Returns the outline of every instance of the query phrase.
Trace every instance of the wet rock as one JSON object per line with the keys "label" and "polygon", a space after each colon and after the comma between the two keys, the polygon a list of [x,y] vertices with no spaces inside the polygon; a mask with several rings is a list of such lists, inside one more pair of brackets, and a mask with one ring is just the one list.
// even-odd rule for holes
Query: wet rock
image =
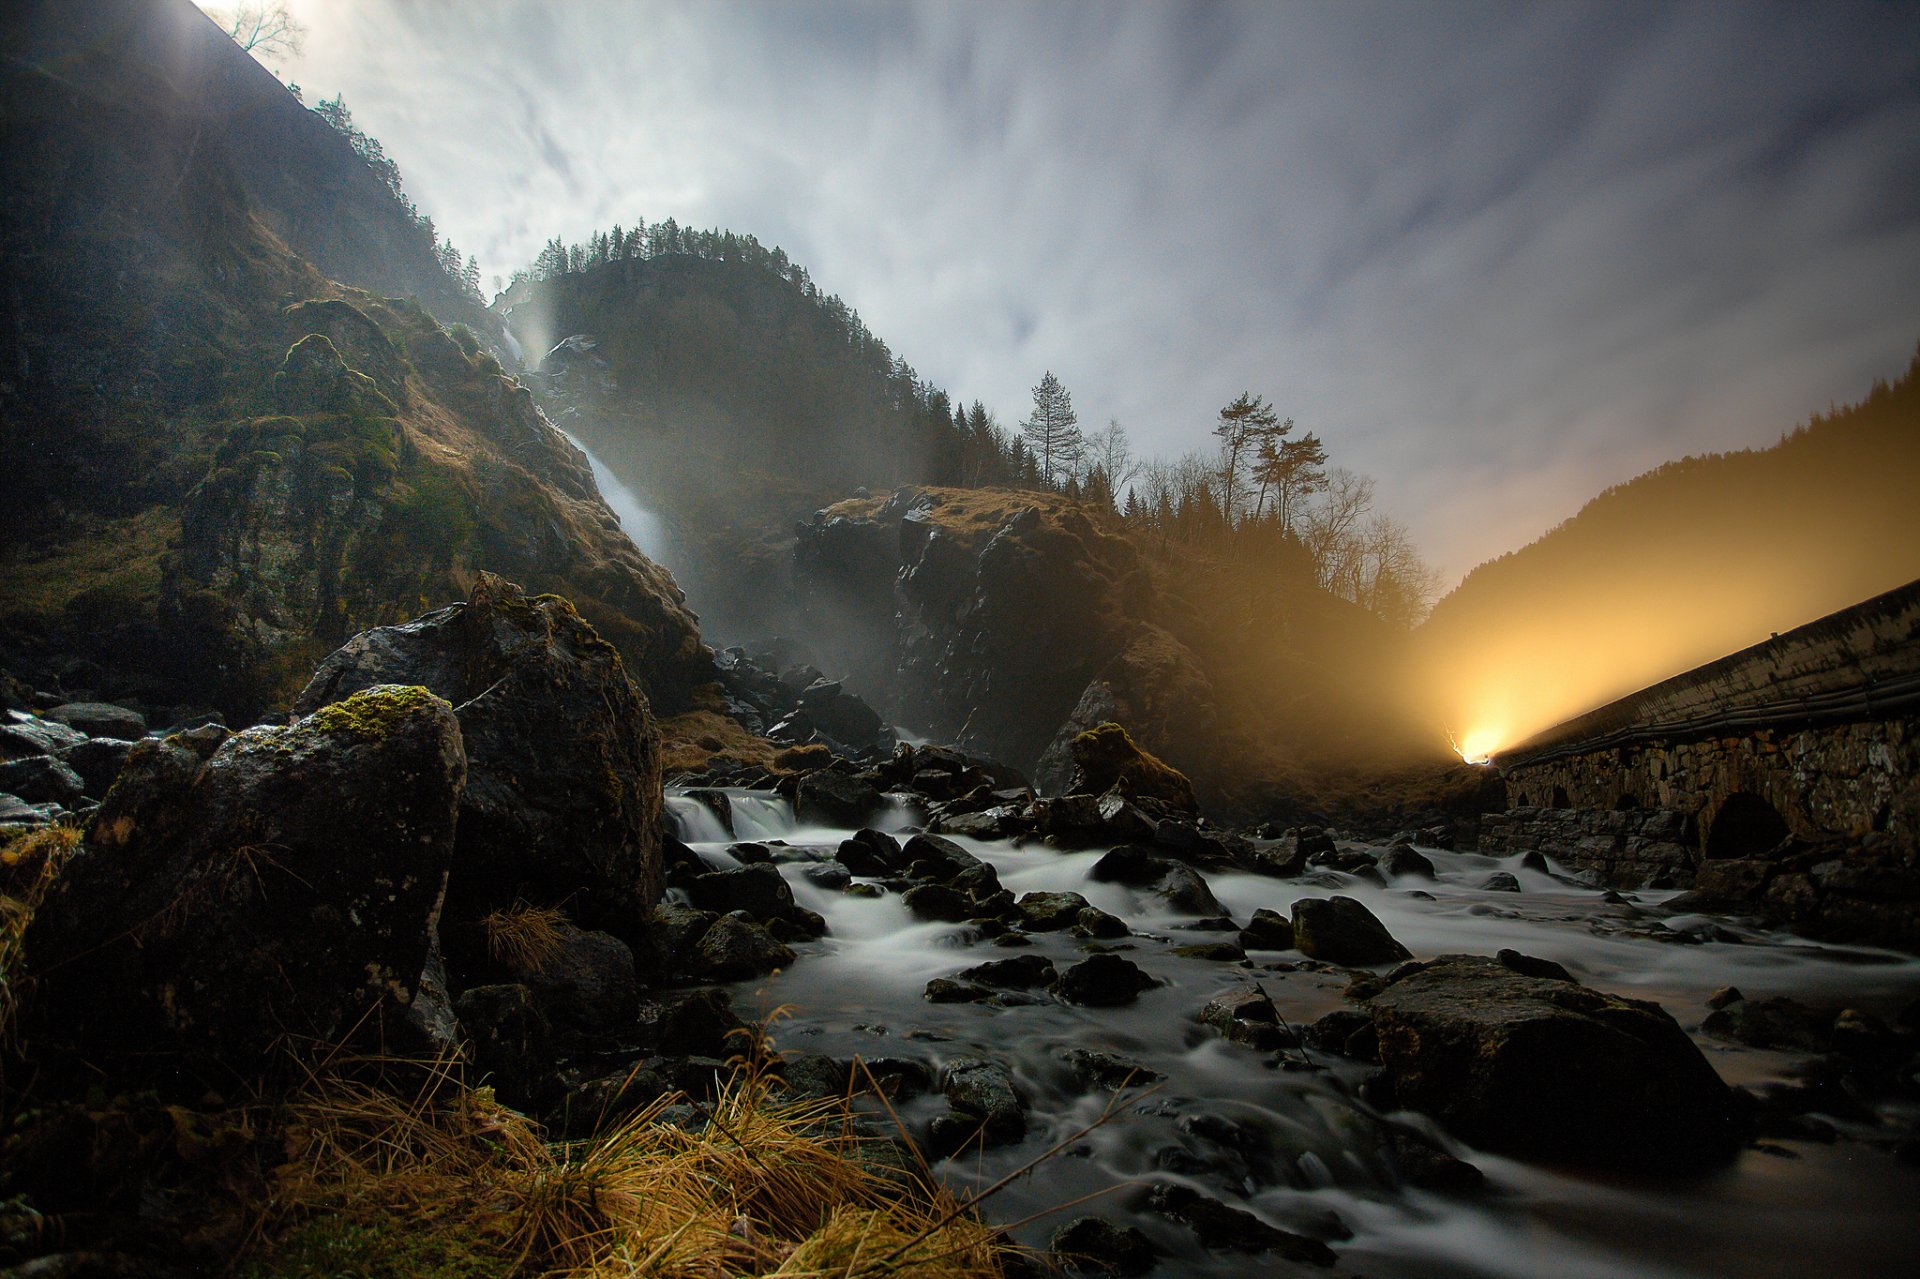
{"label": "wet rock", "polygon": [[1146,1235],[1135,1227],[1117,1227],[1096,1217],[1080,1217],[1055,1231],[1050,1240],[1053,1261],[1058,1268],[1071,1273],[1123,1277],[1144,1275],[1154,1266],[1157,1253]]}
{"label": "wet rock", "polygon": [[1116,955],[1098,954],[1068,968],[1060,974],[1056,993],[1069,1002],[1096,1007],[1123,1005],[1134,1001],[1141,992],[1159,983],[1133,963]]}
{"label": "wet rock", "polygon": [[745,1025],[733,1010],[730,997],[723,991],[703,988],[668,1001],[658,1009],[655,1019],[655,1032],[659,1051],[665,1055],[725,1058],[739,1049]]}
{"label": "wet rock", "polygon": [[420,688],[375,688],[284,727],[260,726],[232,737],[204,764],[180,746],[144,741],[89,827],[84,854],[71,860],[28,930],[27,953],[42,982],[40,1008],[59,1010],[49,1036],[108,1054],[183,1049],[253,1068],[288,1033],[333,1043],[358,1026],[380,1029],[369,1008],[403,1015],[420,994],[435,944],[436,917],[454,850],[454,818],[466,769],[459,727],[450,705]]}
{"label": "wet rock", "polygon": [[1094,939],[1112,939],[1129,936],[1132,931],[1124,920],[1096,907],[1089,906],[1079,913],[1072,931],[1075,936]]}
{"label": "wet rock", "polygon": [[1212,997],[1199,1013],[1199,1020],[1231,1042],[1260,1051],[1272,1051],[1298,1043],[1297,1036],[1282,1027],[1278,1009],[1265,989],[1256,983],[1224,990]]}
{"label": "wet rock", "polygon": [[1089,871],[1089,878],[1097,882],[1115,882],[1154,893],[1182,913],[1216,917],[1225,912],[1200,874],[1182,863],[1158,856],[1142,846],[1124,845],[1105,854]]}
{"label": "wet rock", "polygon": [[1116,1091],[1130,1087],[1140,1087],[1164,1079],[1164,1075],[1136,1061],[1117,1054],[1099,1050],[1071,1049],[1062,1057],[1078,1081],[1084,1088]]}
{"label": "wet rock", "polygon": [[30,804],[16,796],[0,791],[0,826],[39,827],[55,823],[65,815],[67,810],[56,804]]}
{"label": "wet rock", "polygon": [[977,982],[944,978],[934,978],[929,981],[924,989],[923,998],[930,1003],[941,1004],[977,1004],[994,1002],[998,996],[994,990]]}
{"label": "wet rock", "polygon": [[632,1115],[655,1102],[675,1088],[670,1077],[651,1063],[639,1063],[593,1078],[572,1087],[556,1108],[550,1119],[551,1125],[567,1138],[580,1139],[611,1130]]}
{"label": "wet rock", "polygon": [[1239,944],[1228,942],[1213,942],[1174,947],[1171,953],[1178,957],[1212,962],[1239,963],[1246,961],[1246,956]]}
{"label": "wet rock", "polygon": [[657,953],[658,967],[665,971],[684,972],[695,962],[695,948],[699,940],[718,918],[717,913],[664,902],[654,909],[652,916],[652,933]]}
{"label": "wet rock", "polygon": [[1847,1008],[1836,1015],[1829,1033],[1829,1043],[1832,1051],[1844,1057],[1872,1065],[1893,1065],[1902,1050],[1901,1038],[1884,1022],[1865,1010]]}
{"label": "wet rock", "polygon": [[1051,960],[1039,955],[1021,955],[1010,958],[990,961],[962,970],[958,975],[961,979],[1014,989],[1038,989],[1051,985],[1058,976]]}
{"label": "wet rock", "polygon": [[65,725],[89,737],[105,737],[131,741],[145,736],[148,730],[146,718],[138,712],[112,703],[92,702],[68,702],[43,712],[44,719]]}
{"label": "wet rock", "polygon": [[835,857],[854,875],[868,877],[886,877],[901,873],[906,867],[900,844],[889,835],[869,828],[863,828],[841,843]]}
{"label": "wet rock", "polygon": [[1479,1168],[1448,1153],[1421,1137],[1395,1128],[1387,1133],[1387,1145],[1396,1168],[1404,1182],[1415,1187],[1447,1193],[1468,1193],[1482,1188],[1487,1178]]}
{"label": "wet rock", "polygon": [[997,1062],[982,1058],[961,1058],[949,1063],[942,1075],[941,1085],[944,1096],[956,1114],[983,1128],[987,1145],[995,1145],[1020,1139],[1026,1132],[1026,1104],[1020,1096],[1006,1067]]}
{"label": "wet rock", "polygon": [[684,885],[695,907],[720,913],[742,911],[760,921],[791,918],[796,908],[791,889],[777,868],[767,862],[695,876]]}
{"label": "wet rock", "polygon": [[56,804],[68,808],[75,808],[84,800],[87,788],[79,773],[62,760],[51,755],[38,755],[0,763],[0,792],[9,793],[30,804]]}
{"label": "wet rock", "polygon": [[1291,923],[1295,948],[1308,957],[1347,967],[1367,967],[1410,959],[1412,954],[1398,942],[1364,904],[1350,897],[1334,896],[1326,898],[1304,898],[1293,902]]}
{"label": "wet rock", "polygon": [[1090,904],[1081,894],[1073,892],[1034,892],[1022,895],[1016,903],[1025,927],[1033,932],[1062,931],[1077,925],[1081,912],[1089,908]]}
{"label": "wet rock", "polygon": [[79,775],[88,797],[103,797],[120,773],[133,746],[131,741],[103,737],[88,740],[68,749],[62,756],[63,761]]}
{"label": "wet rock", "polygon": [[1114,791],[1133,801],[1156,800],[1179,812],[1197,814],[1199,810],[1190,781],[1184,775],[1139,747],[1121,725],[1107,721],[1076,736],[1069,747],[1075,770],[1069,792],[1099,796]]}
{"label": "wet rock", "polygon": [[1250,950],[1288,950],[1293,948],[1293,933],[1290,919],[1266,908],[1257,908],[1253,913],[1247,926],[1239,932],[1239,941],[1243,947]]}
{"label": "wet rock", "polygon": [[1378,1035],[1380,1056],[1398,1104],[1429,1113],[1459,1137],[1477,1146],[1530,1158],[1599,1167],[1671,1170],[1702,1166],[1727,1157],[1741,1142],[1732,1093],[1677,1024],[1657,1004],[1613,996],[1561,980],[1524,976],[1484,956],[1446,956],[1393,983],[1367,1003]]}
{"label": "wet rock", "polygon": [[1091,794],[1075,793],[1036,804],[1038,830],[1060,847],[1081,847],[1101,842],[1105,834],[1105,822],[1101,814],[1099,797]]}
{"label": "wet rock", "polygon": [[1376,864],[1380,873],[1389,879],[1411,877],[1430,881],[1435,879],[1435,869],[1432,861],[1408,845],[1396,845],[1381,855]]}
{"label": "wet rock", "polygon": [[493,1085],[508,1105],[530,1106],[548,1074],[553,1059],[550,1024],[535,996],[524,984],[502,983],[473,987],[462,993],[454,1005],[473,1065],[484,1081]]}
{"label": "wet rock", "polygon": [[1274,1227],[1251,1213],[1227,1205],[1182,1184],[1159,1183],[1148,1194],[1145,1205],[1151,1211],[1189,1226],[1202,1246],[1210,1250],[1261,1254],[1267,1252],[1289,1261],[1326,1267],[1334,1266],[1337,1256],[1325,1242]]}
{"label": "wet rock", "polygon": [[1371,1017],[1367,1013],[1352,1009],[1336,1009],[1324,1015],[1308,1026],[1304,1034],[1307,1044],[1315,1049],[1360,1061],[1378,1062],[1377,1038]]}
{"label": "wet rock", "polygon": [[1743,994],[1736,987],[1728,986],[1717,989],[1711,994],[1706,1002],[1706,1006],[1711,1010],[1721,1009],[1744,998]]}
{"label": "wet rock", "polygon": [[885,810],[885,797],[871,784],[852,775],[827,768],[807,774],[800,779],[795,790],[795,812],[800,821],[844,828],[861,828]]}
{"label": "wet rock", "polygon": [[922,884],[909,889],[901,898],[911,912],[919,918],[947,922],[963,922],[973,916],[973,906],[965,895],[943,884]]}
{"label": "wet rock", "polygon": [[821,677],[805,687],[798,698],[798,707],[823,731],[836,740],[857,747],[864,747],[878,741],[882,735],[883,723],[880,716],[859,696],[844,689],[840,682]]}
{"label": "wet rock", "polygon": [[1516,877],[1509,872],[1497,871],[1488,875],[1478,886],[1481,891],[1518,893],[1522,890]]}
{"label": "wet rock", "polygon": [[56,755],[87,740],[86,735],[65,725],[16,711],[8,713],[7,721],[0,723],[0,760],[9,760],[38,755]]}
{"label": "wet rock", "polygon": [[296,701],[296,712],[309,713],[370,685],[393,682],[422,685],[455,705],[470,767],[460,806],[457,856],[447,885],[445,942],[456,976],[480,940],[469,924],[517,901],[562,908],[585,928],[608,931],[645,953],[644,927],[663,885],[660,739],[646,700],[627,675],[618,652],[558,596],[528,597],[517,585],[482,572],[468,600],[406,623],[362,632],[325,659]]}
{"label": "wet rock", "polygon": [[1495,958],[1506,968],[1525,976],[1575,983],[1575,979],[1565,967],[1553,961],[1525,955],[1512,949],[1500,949]]}
{"label": "wet rock", "polygon": [[795,961],[796,954],[746,912],[736,911],[721,915],[700,939],[695,948],[696,972],[711,979],[725,981],[743,980],[789,966]]}
{"label": "wet rock", "polygon": [[639,997],[634,954],[626,944],[610,934],[563,924],[558,929],[554,949],[536,965],[507,964],[513,979],[526,986],[555,1028],[590,1034],[614,1033],[632,1028],[638,1014]]}
{"label": "wet rock", "polygon": [[852,881],[851,873],[846,866],[836,861],[804,864],[800,873],[809,883],[827,891],[839,892],[848,887]]}
{"label": "wet rock", "polygon": [[976,812],[944,814],[935,820],[934,825],[940,833],[986,840],[1001,839],[1014,833],[1011,811],[1000,807],[993,807]]}
{"label": "wet rock", "polygon": [[1822,1052],[1827,1050],[1830,1040],[1830,1019],[1815,1010],[1788,998],[1769,998],[1756,1000],[1738,999],[1712,1012],[1702,1024],[1702,1030],[1713,1037],[1758,1048]]}
{"label": "wet rock", "polygon": [[981,860],[951,840],[938,835],[918,834],[909,839],[900,854],[912,876],[945,883],[965,872],[986,865]]}

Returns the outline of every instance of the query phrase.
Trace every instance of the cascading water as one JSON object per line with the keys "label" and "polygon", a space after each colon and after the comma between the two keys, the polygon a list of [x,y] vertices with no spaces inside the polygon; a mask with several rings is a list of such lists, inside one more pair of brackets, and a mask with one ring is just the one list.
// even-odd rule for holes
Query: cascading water
{"label": "cascading water", "polygon": [[[1342,1270],[1378,1276],[1623,1279],[1628,1276],[1776,1276],[1893,1274],[1909,1259],[1920,1171],[1858,1143],[1795,1142],[1782,1154],[1750,1149],[1715,1173],[1659,1183],[1580,1175],[1460,1147],[1421,1116],[1398,1114],[1486,1172],[1490,1187],[1474,1196],[1443,1195],[1397,1184],[1376,1117],[1354,1095],[1366,1067],[1308,1052],[1314,1070],[1276,1070],[1267,1057],[1222,1041],[1193,1018],[1214,991],[1259,979],[1289,1022],[1302,1025],[1343,1004],[1344,974],[1294,969],[1298,954],[1250,951],[1251,968],[1178,956],[1172,948],[1221,938],[1149,894],[1087,878],[1103,850],[1068,853],[999,841],[954,840],[993,866],[1011,892],[1073,891],[1131,924],[1133,936],[1113,944],[1162,983],[1125,1008],[1086,1009],[1040,994],[1002,1006],[926,1002],[925,983],[988,959],[1039,954],[1063,967],[1084,957],[1086,944],[1064,933],[1035,933],[1021,950],[1001,948],[969,926],[918,920],[892,892],[869,898],[821,888],[804,869],[833,855],[846,831],[800,825],[777,796],[727,791],[737,838],[769,842],[798,903],[825,916],[830,931],[784,972],[733,987],[743,1016],[785,1013],[774,1034],[784,1050],[845,1058],[918,1057],[934,1068],[963,1056],[986,1056],[1006,1065],[1032,1108],[1024,1141],[937,1164],[941,1176],[961,1191],[989,1185],[1096,1118],[1111,1097],[1081,1085],[1066,1059],[1075,1048],[1116,1053],[1166,1077],[1154,1093],[1123,1099],[1112,1119],[988,1201],[988,1214],[1037,1247],[1063,1222],[1093,1210],[1144,1230],[1165,1254],[1156,1275],[1217,1276],[1290,1272],[1273,1260],[1204,1251],[1184,1228],[1128,1207],[1150,1181],[1181,1181],[1293,1231],[1336,1240]],[[1645,892],[1614,900],[1513,859],[1423,849],[1438,875],[1380,886],[1329,870],[1291,882],[1240,874],[1206,875],[1215,895],[1240,923],[1258,906],[1286,913],[1294,898],[1339,892],[1362,900],[1418,957],[1509,948],[1562,963],[1586,984],[1660,1002],[1685,1026],[1697,1027],[1716,988],[1850,1004],[1890,1017],[1920,994],[1920,962],[1888,952],[1836,947],[1685,916],[1667,920],[1670,942],[1645,910],[1669,895]],[[1718,1071],[1733,1084],[1779,1078],[1792,1058],[1694,1036]],[[717,820],[695,800],[670,800],[684,839],[717,867],[736,864]],[[933,1093],[897,1107],[916,1136],[944,1104]],[[1514,874],[1521,893],[1479,887],[1497,869]]]}

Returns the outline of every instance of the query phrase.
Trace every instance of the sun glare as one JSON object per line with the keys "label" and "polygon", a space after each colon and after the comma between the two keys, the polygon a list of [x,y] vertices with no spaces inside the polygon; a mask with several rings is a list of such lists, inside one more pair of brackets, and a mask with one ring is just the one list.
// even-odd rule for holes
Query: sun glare
{"label": "sun glare", "polygon": [[1453,742],[1456,751],[1468,764],[1482,764],[1487,762],[1504,741],[1504,734],[1497,729],[1479,726]]}

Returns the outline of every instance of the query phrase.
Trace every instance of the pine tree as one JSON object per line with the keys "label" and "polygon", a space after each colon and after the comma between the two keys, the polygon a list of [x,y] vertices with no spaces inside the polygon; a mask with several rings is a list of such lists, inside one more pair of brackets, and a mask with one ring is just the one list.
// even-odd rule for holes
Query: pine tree
{"label": "pine tree", "polygon": [[1057,487],[1057,480],[1071,476],[1080,454],[1082,441],[1069,394],[1050,370],[1044,375],[1041,383],[1033,388],[1034,408],[1031,417],[1021,425],[1029,453],[1038,467],[1039,481],[1047,488]]}
{"label": "pine tree", "polygon": [[1252,463],[1260,442],[1279,430],[1277,414],[1262,397],[1243,393],[1219,412],[1219,419],[1213,433],[1220,441],[1219,473],[1222,516],[1227,527],[1231,528],[1235,521],[1236,502],[1246,493]]}

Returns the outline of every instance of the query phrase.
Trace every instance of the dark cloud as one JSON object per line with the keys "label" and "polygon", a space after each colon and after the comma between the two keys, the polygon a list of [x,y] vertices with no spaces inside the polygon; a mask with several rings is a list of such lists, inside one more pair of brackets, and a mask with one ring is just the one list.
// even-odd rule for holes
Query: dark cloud
{"label": "dark cloud", "polygon": [[1327,442],[1336,460],[1378,477],[1380,496],[1451,574],[1540,533],[1601,487],[1683,453],[1767,443],[1798,419],[1905,365],[1920,323],[1920,8],[1890,5],[923,4],[698,4],[305,2],[314,35],[294,75],[314,94],[344,89],[355,113],[401,163],[416,197],[490,275],[525,263],[545,240],[640,217],[732,226],[784,246],[929,378],[1016,421],[1043,369],[1059,372],[1087,422],[1117,417],[1150,449],[1172,454],[1204,443],[1216,408],[1244,388],[1263,392]]}

